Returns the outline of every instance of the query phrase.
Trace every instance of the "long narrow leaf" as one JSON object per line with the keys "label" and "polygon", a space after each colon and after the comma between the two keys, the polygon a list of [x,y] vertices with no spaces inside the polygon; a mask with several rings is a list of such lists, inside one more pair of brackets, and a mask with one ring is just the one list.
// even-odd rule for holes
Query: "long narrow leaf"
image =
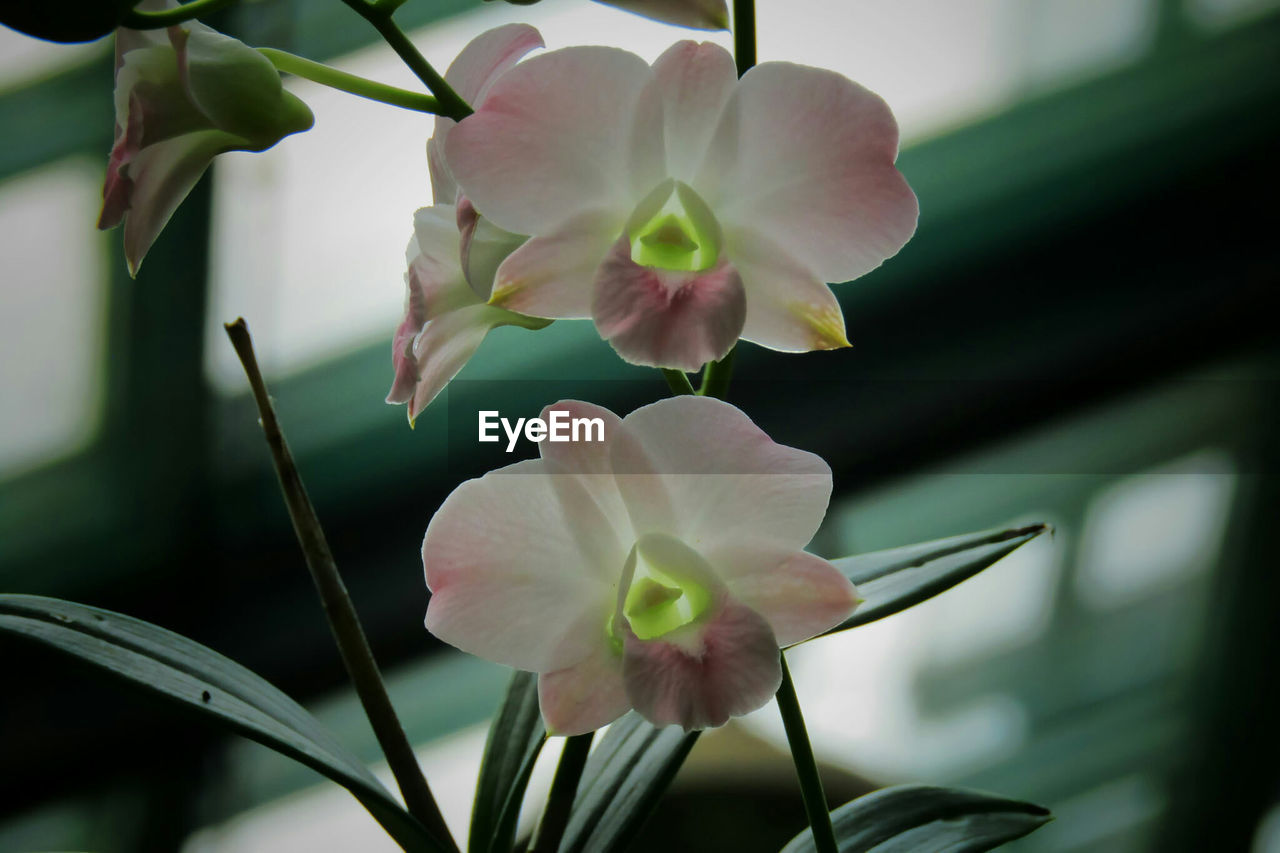
{"label": "long narrow leaf", "polygon": [[623,849],[652,812],[697,739],[699,732],[686,733],[677,727],[655,728],[632,711],[613,724],[589,758],[560,848],[560,853],[602,853]]}
{"label": "long narrow leaf", "polygon": [[505,697],[490,729],[481,765],[471,823],[468,849],[473,853],[506,853],[512,849],[522,801],[537,757],[547,738],[539,709],[536,674],[517,671],[512,678]]}
{"label": "long narrow leaf", "polygon": [[[1028,834],[1053,819],[1047,809],[1036,805],[966,790],[914,785],[903,785],[877,791],[850,802],[832,812],[832,820],[840,853],[913,853],[917,851],[946,851],[950,853],[981,853]],[[815,850],[812,834],[807,828],[784,847],[782,853],[810,853]]]}
{"label": "long narrow leaf", "polygon": [[23,595],[0,595],[0,630],[41,642],[122,680],[180,704],[308,766],[348,789],[404,850],[431,853],[447,850],[415,819],[404,811],[367,768],[296,702],[253,672],[194,641],[149,623],[116,613],[57,599]]}
{"label": "long narrow leaf", "polygon": [[830,633],[869,623],[901,611],[935,596],[984,570],[1022,545],[1050,529],[1047,525],[1039,524],[1014,529],[986,531],[834,560],[833,564],[856,584],[863,602],[848,620],[835,628]]}

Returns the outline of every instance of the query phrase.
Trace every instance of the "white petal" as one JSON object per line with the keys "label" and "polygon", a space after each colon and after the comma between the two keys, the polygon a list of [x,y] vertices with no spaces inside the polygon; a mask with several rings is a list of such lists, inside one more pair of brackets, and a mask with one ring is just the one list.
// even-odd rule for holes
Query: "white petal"
{"label": "white petal", "polygon": [[542,672],[552,671],[576,664],[599,647],[617,600],[613,588],[622,566],[599,566],[588,555],[600,548],[582,546],[598,533],[565,513],[542,460],[527,460],[464,483],[449,496],[430,522],[422,548],[427,584],[433,594],[427,611],[427,627],[438,637],[469,653],[516,668]]}
{"label": "white petal", "polygon": [[667,532],[704,554],[723,543],[741,539],[747,532],[755,539],[798,550],[812,538],[826,513],[832,486],[830,469],[822,459],[811,453],[777,444],[735,406],[709,397],[679,396],[645,406],[627,416],[612,446],[614,465],[624,500],[638,533]]}
{"label": "white petal", "polygon": [[767,235],[828,283],[851,280],[875,268],[903,246],[915,230],[918,208],[915,196],[893,164],[898,148],[898,127],[888,107],[879,97],[835,72],[773,61],[751,69],[741,80],[722,117],[703,167],[693,186],[711,204],[724,227],[747,226]]}
{"label": "white petal", "polygon": [[[510,232],[545,235],[566,219],[590,208],[617,210],[624,219],[632,205],[630,183],[635,113],[651,74],[648,65],[634,54],[608,47],[577,46],[535,56],[505,73],[490,89],[481,109],[454,128],[444,143],[446,159],[460,187],[481,213]],[[649,131],[661,135],[661,125]]]}
{"label": "white petal", "polygon": [[538,683],[540,709],[549,734],[569,736],[593,731],[613,721],[631,709],[623,681],[621,656],[608,641],[601,643],[588,657],[571,667],[541,674]]}
{"label": "white petal", "polygon": [[698,43],[686,40],[677,43],[665,51],[654,63],[653,72],[662,92],[665,117],[665,136],[669,176],[688,182],[694,178],[705,156],[713,133],[737,82],[736,68],[732,56],[723,48],[713,43]]}
{"label": "white petal", "polygon": [[622,230],[625,215],[592,209],[582,213],[546,235],[530,239],[512,253],[498,268],[490,300],[491,304],[530,315],[559,319],[583,319],[591,316],[594,282],[597,269]]}

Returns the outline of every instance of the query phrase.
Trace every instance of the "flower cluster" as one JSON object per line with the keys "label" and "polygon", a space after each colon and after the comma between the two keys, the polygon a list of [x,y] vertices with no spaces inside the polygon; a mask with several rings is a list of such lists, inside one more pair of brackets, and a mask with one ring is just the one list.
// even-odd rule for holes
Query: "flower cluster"
{"label": "flower cluster", "polygon": [[[724,358],[740,339],[786,353],[848,346],[841,306],[828,285],[861,277],[893,255],[912,237],[918,214],[916,198],[895,166],[899,130],[882,99],[837,73],[787,62],[765,62],[741,74],[729,52],[712,43],[678,41],[651,64],[624,50],[583,45],[547,52],[537,29],[514,23],[477,36],[440,78],[422,74],[438,99],[400,91],[393,102],[439,112],[425,150],[434,203],[417,211],[407,256],[405,314],[393,337],[391,403],[406,403],[411,424],[499,325],[539,329],[558,319],[588,319],[623,360],[687,372]],[[538,673],[542,712],[551,732],[589,732],[633,708],[654,723],[706,728],[761,706],[779,688],[779,649],[839,625],[857,604],[853,587],[831,564],[802,550],[822,521],[831,491],[831,471],[814,455],[774,443],[741,411],[715,398],[687,396],[651,404],[623,418],[585,402],[561,402],[551,408],[602,419],[604,442],[543,443],[541,459],[517,463],[461,485],[432,518],[421,553],[431,596],[426,625],[441,638],[477,655]],[[116,133],[104,189],[102,228],[124,222],[126,255],[133,272],[169,217],[216,154],[233,150],[259,151],[312,124],[308,108],[282,88],[275,64],[263,54],[197,23],[117,32]],[[710,30],[728,25],[725,0],[600,0],[666,22]],[[292,72],[323,66],[268,50]],[[360,7],[388,24],[395,3]],[[175,10],[174,0],[145,0],[139,11]],[[364,80],[370,98],[389,88]]]}

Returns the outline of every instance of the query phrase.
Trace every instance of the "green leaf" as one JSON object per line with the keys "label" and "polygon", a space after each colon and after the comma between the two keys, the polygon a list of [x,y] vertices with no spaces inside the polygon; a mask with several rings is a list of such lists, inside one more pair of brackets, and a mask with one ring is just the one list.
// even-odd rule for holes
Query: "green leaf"
{"label": "green leaf", "polygon": [[[945,851],[949,853],[981,853],[1028,834],[1053,819],[1048,810],[1036,805],[972,791],[916,785],[904,785],[879,790],[848,803],[832,812],[832,820],[840,853],[912,853],[916,851]],[[812,834],[807,828],[784,847],[782,853],[808,853],[815,850]]]}
{"label": "green leaf", "polygon": [[911,607],[937,595],[984,570],[1030,540],[1051,529],[1047,524],[1038,524],[1014,529],[987,531],[942,539],[920,544],[884,550],[832,561],[857,587],[863,602],[849,619],[827,633],[832,633],[872,622]]}
{"label": "green leaf", "polygon": [[606,853],[623,849],[634,837],[639,828],[652,812],[697,739],[699,732],[686,733],[677,727],[655,728],[632,711],[614,723],[588,759],[559,852],[564,853]]}
{"label": "green leaf", "polygon": [[539,708],[536,673],[517,671],[512,678],[505,697],[490,729],[481,765],[471,822],[468,849],[474,853],[508,853],[513,847],[522,800],[538,755],[547,739]]}
{"label": "green leaf", "polygon": [[348,789],[405,851],[433,853],[447,849],[397,803],[371,772],[302,707],[262,678],[233,661],[182,636],[132,617],[57,599],[24,595],[0,595],[0,630],[41,642],[122,680],[169,699],[308,766]]}

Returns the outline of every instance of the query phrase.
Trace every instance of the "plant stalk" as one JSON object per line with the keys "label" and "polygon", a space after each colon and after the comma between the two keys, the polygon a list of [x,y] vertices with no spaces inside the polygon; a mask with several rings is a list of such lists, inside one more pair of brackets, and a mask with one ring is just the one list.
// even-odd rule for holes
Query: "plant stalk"
{"label": "plant stalk", "polygon": [[794,686],[784,654],[781,654],[782,682],[776,697],[796,769],[806,812],[814,838],[816,853],[839,853],[824,791]]}
{"label": "plant stalk", "polygon": [[683,370],[667,368],[660,368],[661,372],[669,387],[673,396],[688,395],[697,394],[688,376]]}
{"label": "plant stalk", "polygon": [[391,702],[353,604],[341,578],[321,526],[279,424],[257,361],[248,327],[242,318],[224,326],[248,377],[292,523],[345,666],[410,813],[445,846],[454,851],[458,849],[449,832]]}
{"label": "plant stalk", "polygon": [[395,4],[370,3],[365,0],[341,0],[349,7],[371,24],[389,45],[436,98],[439,105],[437,114],[460,121],[470,115],[473,111],[470,105],[458,95],[417,49],[392,18]]}
{"label": "plant stalk", "polygon": [[174,8],[151,12],[132,9],[126,14],[121,22],[122,27],[137,30],[148,30],[164,28],[185,22],[217,11],[222,8],[237,2],[237,0],[194,0]]}
{"label": "plant stalk", "polygon": [[436,98],[374,81],[283,51],[271,48],[257,48],[258,52],[264,55],[278,71],[295,75],[331,88],[390,105],[425,113],[438,114],[441,108]]}

